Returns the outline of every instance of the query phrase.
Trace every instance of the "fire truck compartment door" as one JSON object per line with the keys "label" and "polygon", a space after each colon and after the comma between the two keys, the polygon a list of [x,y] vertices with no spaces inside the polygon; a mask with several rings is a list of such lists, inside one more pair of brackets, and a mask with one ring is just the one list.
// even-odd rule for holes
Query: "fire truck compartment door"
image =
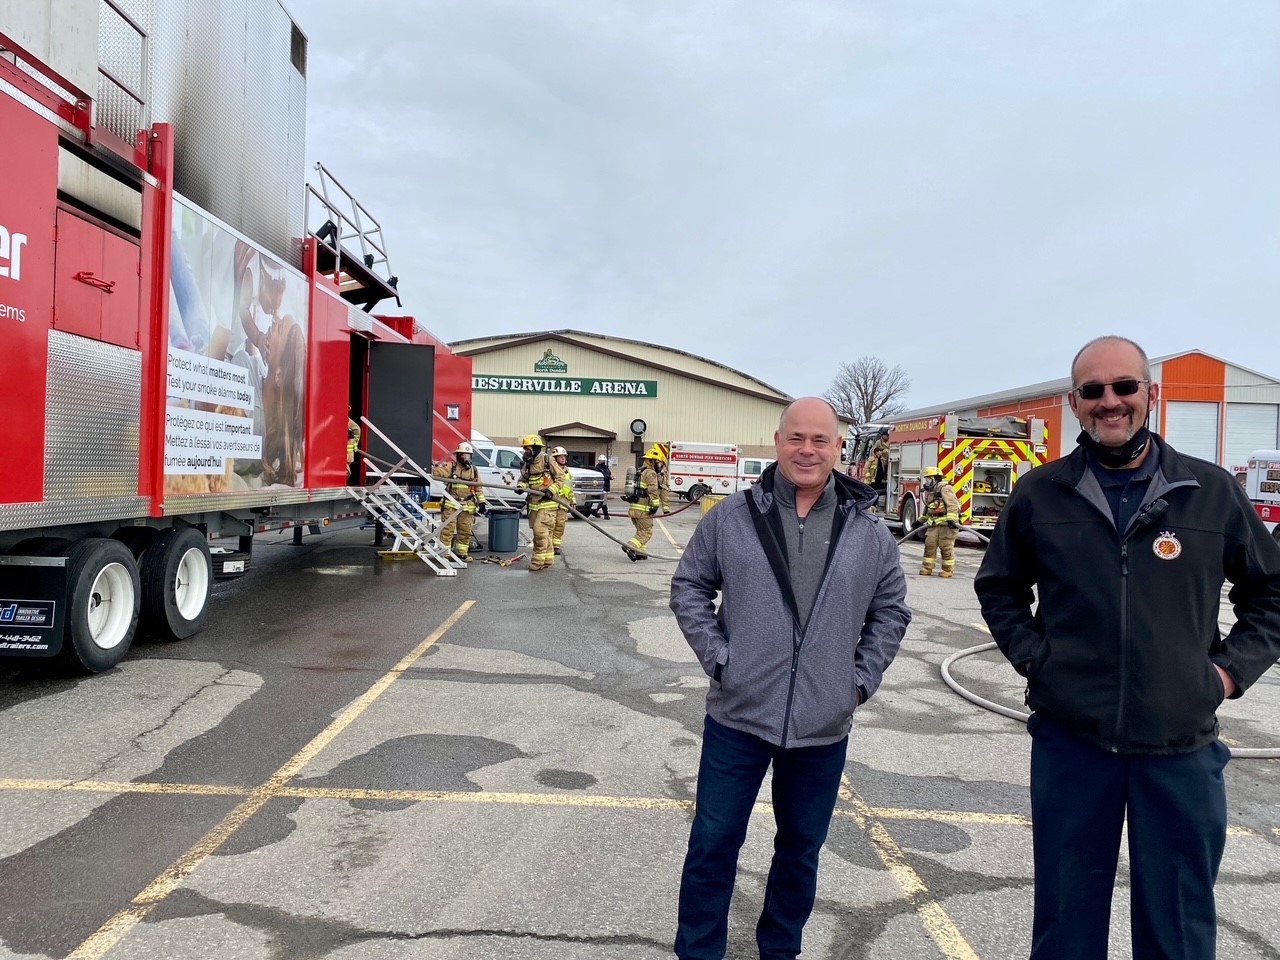
{"label": "fire truck compartment door", "polygon": [[[432,440],[435,350],[432,345],[371,341],[369,351],[368,418],[419,465],[429,470],[432,458]],[[374,434],[368,437],[370,454],[395,464],[400,458]]]}
{"label": "fire truck compartment door", "polygon": [[140,253],[136,245],[64,210],[58,210],[56,216],[54,328],[69,333],[134,349],[138,347],[139,317]]}

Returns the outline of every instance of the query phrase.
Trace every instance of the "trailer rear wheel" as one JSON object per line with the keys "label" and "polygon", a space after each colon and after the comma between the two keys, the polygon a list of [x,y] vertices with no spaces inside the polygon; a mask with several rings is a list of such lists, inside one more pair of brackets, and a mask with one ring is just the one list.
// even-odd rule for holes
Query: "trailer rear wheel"
{"label": "trailer rear wheel", "polygon": [[146,551],[141,566],[143,589],[142,611],[145,626],[163,640],[183,640],[193,635],[205,621],[212,578],[212,566],[206,538],[199,530],[191,528],[165,530],[157,535]]}
{"label": "trailer rear wheel", "polygon": [[70,663],[87,672],[96,673],[111,669],[124,658],[131,644],[138,622],[140,590],[138,569],[130,551],[117,541],[105,538],[86,538],[66,545],[63,552],[67,559],[67,591],[68,601],[62,655]]}

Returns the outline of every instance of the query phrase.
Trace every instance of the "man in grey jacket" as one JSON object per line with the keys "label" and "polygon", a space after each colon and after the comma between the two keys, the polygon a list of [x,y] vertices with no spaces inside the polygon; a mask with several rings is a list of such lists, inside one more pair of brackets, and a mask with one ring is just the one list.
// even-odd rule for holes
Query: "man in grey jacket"
{"label": "man in grey jacket", "polygon": [[911,619],[897,546],[883,524],[867,509],[877,501],[873,488],[833,472],[841,448],[836,411],[821,397],[795,400],[783,412],[775,439],[778,463],[766,469],[758,484],[721,502],[702,519],[673,577],[670,604],[685,637],[710,678],[694,819],[682,876],[675,953],[682,960],[721,960],[725,957],[729,908],[739,853],[766,770],[773,767],[772,800],[778,836],[755,936],[762,960],[796,960],[815,897],[818,859],[835,807],[854,710],[875,693]]}

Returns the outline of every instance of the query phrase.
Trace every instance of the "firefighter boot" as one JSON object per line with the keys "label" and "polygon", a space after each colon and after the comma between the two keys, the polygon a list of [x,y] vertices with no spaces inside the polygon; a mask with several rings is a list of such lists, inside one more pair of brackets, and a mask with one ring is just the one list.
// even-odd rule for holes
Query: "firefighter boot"
{"label": "firefighter boot", "polygon": [[933,563],[929,561],[925,561],[920,570],[918,575],[927,577],[932,575],[933,571]]}
{"label": "firefighter boot", "polygon": [[943,568],[939,574],[940,578],[952,578],[954,575],[952,570],[947,569]]}

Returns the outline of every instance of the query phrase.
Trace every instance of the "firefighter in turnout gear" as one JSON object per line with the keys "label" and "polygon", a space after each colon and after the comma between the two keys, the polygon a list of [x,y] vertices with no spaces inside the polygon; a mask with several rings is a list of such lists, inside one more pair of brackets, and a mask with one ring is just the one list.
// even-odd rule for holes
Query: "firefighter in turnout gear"
{"label": "firefighter in turnout gear", "polygon": [[927,527],[923,560],[920,576],[932,576],[936,554],[940,553],[942,559],[940,577],[950,578],[954,575],[955,559],[954,547],[960,526],[960,504],[956,494],[937,466],[925,468],[922,473],[921,487],[926,496],[923,521]]}
{"label": "firefighter in turnout gear", "polygon": [[545,451],[542,439],[536,433],[522,437],[521,444],[525,449],[518,488],[527,492],[528,513],[533,539],[533,548],[528,569],[532,572],[549,569],[553,566],[555,556],[552,539],[558,505],[555,498],[555,491],[563,482],[563,471]]}
{"label": "firefighter in turnout gear", "polygon": [[562,543],[571,505],[575,503],[571,478],[568,472],[568,454],[563,446],[555,446],[551,452],[552,460],[560,469],[563,473],[563,481],[557,489],[557,496],[562,500],[556,512],[552,535],[553,552],[558,555],[562,553]]}
{"label": "firefighter in turnout gear", "polygon": [[887,437],[881,436],[873,446],[865,466],[864,479],[867,484],[879,490],[886,487],[890,448]]}
{"label": "firefighter in turnout gear", "polygon": [[632,561],[647,559],[646,546],[653,534],[653,516],[662,506],[662,489],[657,467],[665,462],[665,457],[660,447],[655,444],[645,454],[641,470],[636,478],[634,490],[630,496],[629,516],[635,528],[635,534],[622,549]]}
{"label": "firefighter in turnout gear", "polygon": [[454,461],[438,464],[431,473],[433,477],[442,481],[448,494],[461,504],[456,507],[446,500],[442,505],[440,540],[465,562],[473,561],[469,551],[476,514],[484,515],[487,511],[487,503],[481,488],[471,484],[479,482],[479,474],[472,462],[473,449],[470,443],[460,442],[454,453]]}
{"label": "firefighter in turnout gear", "polygon": [[354,462],[361,438],[361,425],[349,416],[348,419],[348,437],[346,451],[346,461],[349,466]]}

